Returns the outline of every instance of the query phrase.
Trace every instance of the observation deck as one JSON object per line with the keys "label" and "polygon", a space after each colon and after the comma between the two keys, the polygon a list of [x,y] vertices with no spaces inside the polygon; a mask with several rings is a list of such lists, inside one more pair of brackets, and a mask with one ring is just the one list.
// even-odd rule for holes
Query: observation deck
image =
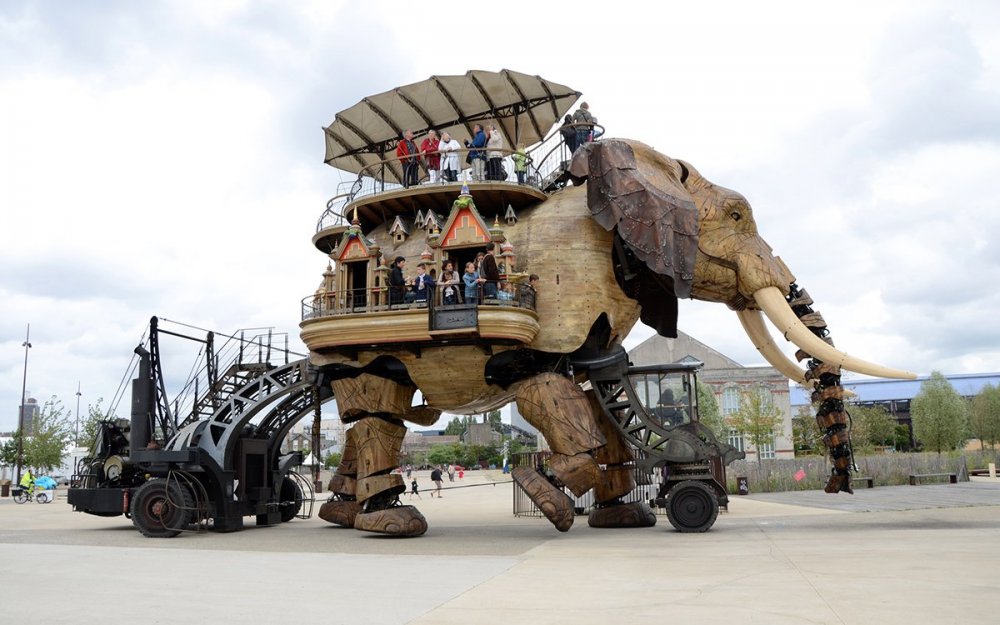
{"label": "observation deck", "polygon": [[[331,259],[318,290],[302,300],[301,337],[313,352],[364,347],[434,345],[458,342],[487,346],[495,344],[531,344],[540,329],[533,288],[528,285],[529,267],[517,262],[517,214],[529,210],[569,183],[568,171],[574,148],[582,136],[597,137],[604,131],[597,123],[556,125],[580,95],[576,90],[540,78],[504,69],[499,72],[472,71],[462,76],[439,76],[369,97],[339,113],[326,131],[326,163],[357,176],[341,184],[318,221],[311,243]],[[481,285],[467,298],[461,278],[464,267],[493,247],[500,278]],[[466,146],[444,152],[427,151],[422,143],[432,130]],[[416,298],[413,273],[419,264],[438,284]],[[391,267],[399,257],[406,260],[404,286],[390,286]],[[502,145],[470,145],[480,125]],[[403,136],[414,137],[410,154],[395,155]],[[404,185],[402,181],[415,178],[416,184]],[[455,271],[444,281],[445,271]]]}

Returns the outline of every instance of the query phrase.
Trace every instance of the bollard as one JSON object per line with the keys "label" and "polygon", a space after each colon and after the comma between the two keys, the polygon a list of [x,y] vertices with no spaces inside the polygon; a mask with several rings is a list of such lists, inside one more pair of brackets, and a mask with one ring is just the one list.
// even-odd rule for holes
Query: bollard
{"label": "bollard", "polygon": [[992,462],[988,464],[989,474],[990,478],[995,479],[997,476],[996,468],[996,464]]}

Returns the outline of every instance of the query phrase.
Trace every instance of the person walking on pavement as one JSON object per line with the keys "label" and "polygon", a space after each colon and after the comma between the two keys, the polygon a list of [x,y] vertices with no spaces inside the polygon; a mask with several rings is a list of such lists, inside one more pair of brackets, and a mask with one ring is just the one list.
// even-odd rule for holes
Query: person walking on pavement
{"label": "person walking on pavement", "polygon": [[441,491],[442,487],[442,474],[441,470],[439,466],[435,466],[431,474],[431,480],[435,483],[436,489],[431,492],[432,499],[436,494],[438,498],[442,497]]}

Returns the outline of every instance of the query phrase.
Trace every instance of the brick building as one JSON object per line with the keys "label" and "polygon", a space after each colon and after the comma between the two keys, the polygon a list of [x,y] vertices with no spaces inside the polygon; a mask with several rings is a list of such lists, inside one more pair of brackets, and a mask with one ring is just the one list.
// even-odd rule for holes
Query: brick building
{"label": "brick building", "polygon": [[628,352],[630,361],[636,366],[683,362],[694,360],[703,362],[704,366],[698,373],[699,384],[710,386],[724,417],[738,410],[742,391],[757,392],[779,411],[782,417],[782,423],[772,442],[757,450],[740,432],[730,429],[727,442],[746,453],[748,459],[756,459],[759,452],[762,459],[795,457],[792,439],[792,409],[789,392],[789,380],[774,368],[767,366],[746,367],[683,332],[678,332],[678,338],[672,339],[655,335]]}

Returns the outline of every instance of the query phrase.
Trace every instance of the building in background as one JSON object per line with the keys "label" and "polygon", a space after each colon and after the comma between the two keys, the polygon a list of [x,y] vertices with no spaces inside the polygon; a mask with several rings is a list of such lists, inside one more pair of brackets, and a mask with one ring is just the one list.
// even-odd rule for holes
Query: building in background
{"label": "building in background", "polygon": [[32,436],[34,433],[34,427],[35,421],[39,413],[39,406],[37,400],[29,395],[19,408],[20,424],[20,429],[24,432],[25,436]]}
{"label": "building in background", "polygon": [[[320,423],[320,441],[318,459],[322,462],[330,453],[341,452],[345,438],[346,426],[339,418],[322,419]],[[299,451],[307,449],[312,450],[312,436],[313,420],[306,417],[293,426],[286,437],[283,447],[286,451]]]}
{"label": "building in background", "polygon": [[496,431],[490,423],[471,423],[462,436],[462,442],[468,445],[486,446],[499,444],[502,439],[501,432]]}
{"label": "building in background", "polygon": [[748,459],[766,459],[795,457],[792,439],[792,419],[793,415],[789,392],[789,380],[774,368],[767,366],[746,367],[683,332],[678,332],[678,338],[672,339],[655,335],[628,352],[630,362],[635,366],[700,361],[705,365],[698,373],[698,382],[711,388],[723,416],[731,415],[738,410],[742,392],[759,393],[765,401],[777,409],[781,414],[782,422],[772,441],[758,450],[739,432],[730,428],[727,443],[746,453]]}
{"label": "building in background", "polygon": [[[904,380],[875,378],[854,380],[842,379],[842,386],[858,395],[850,402],[865,406],[878,406],[884,408],[899,424],[908,427],[911,448],[914,444],[910,406],[911,402],[920,391],[922,383],[930,379],[928,375],[912,380]],[[1000,373],[979,373],[944,375],[959,395],[969,399],[976,395],[988,384],[1000,387]],[[801,407],[810,408],[810,391],[798,385],[792,387],[790,400],[793,410],[797,410]]]}

